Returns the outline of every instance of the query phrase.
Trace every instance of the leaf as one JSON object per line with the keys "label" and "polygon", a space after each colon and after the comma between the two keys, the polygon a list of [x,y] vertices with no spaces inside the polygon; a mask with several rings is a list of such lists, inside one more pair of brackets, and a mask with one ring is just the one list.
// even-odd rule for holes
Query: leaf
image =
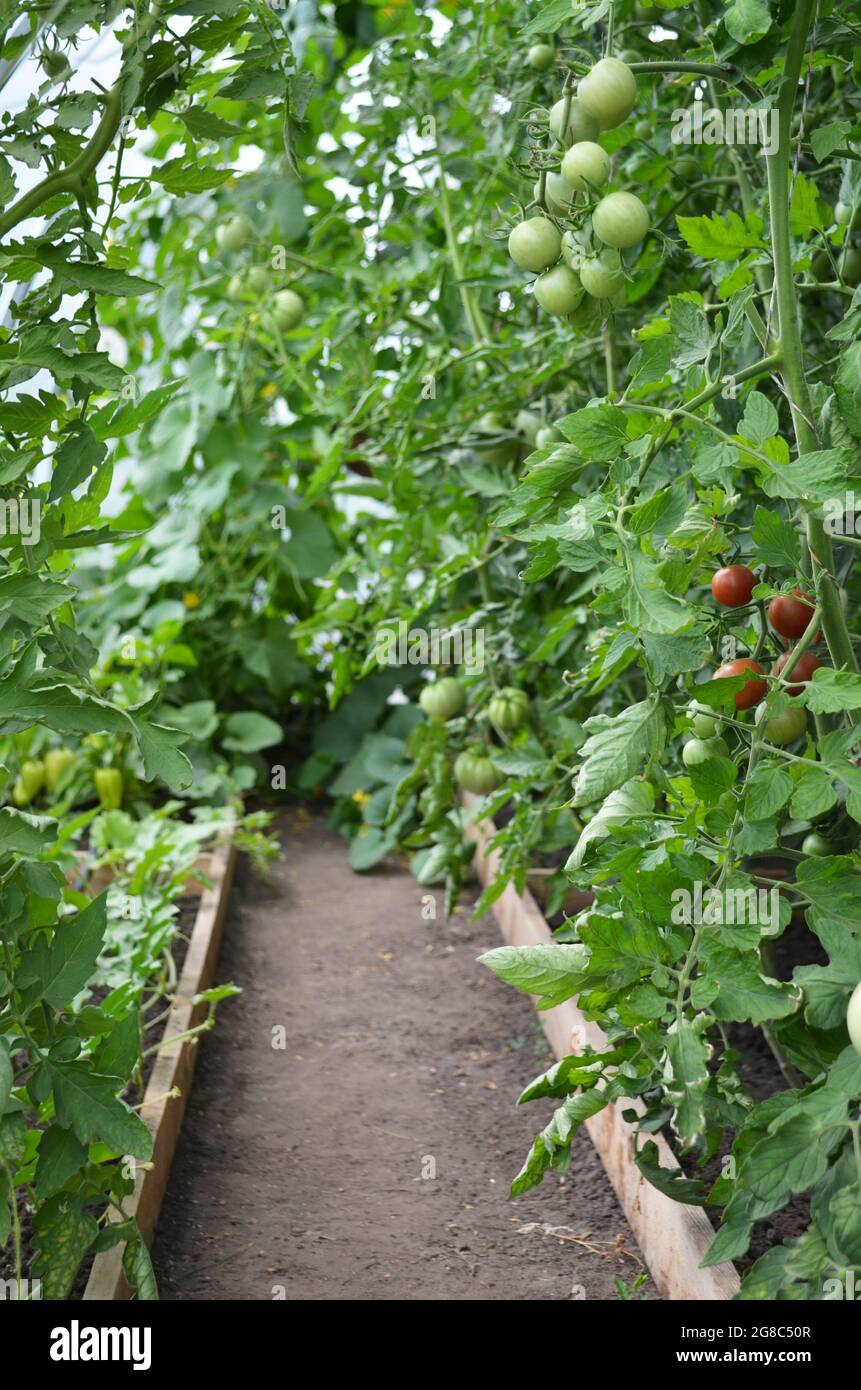
{"label": "leaf", "polygon": [[176,158],[153,170],[151,176],[154,181],[162,184],[166,192],[181,195],[203,192],[220,186],[236,172],[229,168],[215,168],[204,161],[192,163],[183,158]]}
{"label": "leaf", "polygon": [[847,136],[852,129],[853,124],[850,120],[838,119],[815,127],[810,134],[810,144],[815,160],[820,164],[832,154],[834,150],[845,144]]}
{"label": "leaf", "polygon": [[705,1126],[704,1096],[710,1080],[707,1064],[712,1051],[703,1034],[710,1020],[704,1015],[692,1021],[684,1017],[677,1018],[666,1032],[666,1066],[664,1074],[664,1083],[668,1097],[675,1107],[674,1125],[679,1136],[686,1141],[693,1142],[703,1133]]}
{"label": "leaf", "polygon": [[637,1167],[650,1184],[675,1201],[691,1205],[704,1205],[707,1194],[705,1186],[701,1180],[686,1178],[680,1168],[670,1169],[661,1166],[658,1148],[654,1141],[648,1140],[641,1149],[635,1150],[634,1156]]}
{"label": "leaf", "polygon": [[609,461],[619,456],[627,439],[627,418],[624,411],[612,405],[597,405],[584,408],[569,415],[556,422],[556,427],[588,460]]}
{"label": "leaf", "polygon": [[580,868],[590,843],[613,835],[616,827],[638,816],[650,816],[653,811],[655,794],[651,784],[645,781],[631,780],[609,795],[595,816],[584,827],[574,848],[564,866],[567,873]]}
{"label": "leaf", "polygon": [[566,22],[571,19],[571,0],[548,0],[523,28],[522,34],[525,39],[534,35],[555,32]]}
{"label": "leaf", "polygon": [[769,764],[759,765],[749,780],[745,796],[745,811],[750,820],[765,820],[774,816],[786,805],[793,793],[794,785],[789,774],[784,768]]}
{"label": "leaf", "polygon": [[601,715],[590,718],[584,725],[590,736],[580,750],[582,764],[577,775],[572,806],[588,805],[620,787],[636,774],[647,759],[661,752],[666,745],[667,729],[659,698],[654,696],[611,717]]}
{"label": "leaf", "polygon": [[722,16],[728,33],[739,44],[746,45],[758,42],[771,29],[772,19],[767,0],[734,0]]}
{"label": "leaf", "polygon": [[762,446],[766,441],[778,433],[779,419],[775,406],[761,392],[753,390],[747,398],[743,417],[737,428],[738,434],[744,439],[758,447]]}
{"label": "leaf", "polygon": [[54,1097],[58,1122],[65,1127],[71,1128],[83,1145],[98,1139],[117,1153],[149,1161],[152,1155],[152,1138],[146,1127],[135,1112],[116,1094],[120,1084],[115,1077],[106,1077],[93,1073],[87,1061],[63,1062],[46,1059],[43,1064]]}
{"label": "leaf", "polygon": [[[692,985],[691,998],[695,1007],[708,1007],[716,1018],[726,1021],[751,1022],[757,1025],[776,1019],[788,1017],[798,1009],[802,997],[799,986],[771,979],[762,974],[756,951],[740,953],[721,943],[713,933],[708,933],[701,942],[699,961],[703,975]],[[717,984],[717,994],[712,993]]]}
{"label": "leaf", "polygon": [[[226,721],[227,735],[221,739],[224,748],[244,753],[255,752],[278,743],[283,739],[282,728],[270,718],[253,711],[231,714]],[[402,754],[403,746],[400,742],[399,746]]]}
{"label": "leaf", "polygon": [[33,1217],[34,1238],[37,1254],[32,1269],[41,1281],[41,1297],[50,1300],[63,1300],[69,1297],[81,1261],[98,1236],[99,1228],[96,1219],[81,1207],[79,1199],[58,1194],[42,1206]]}
{"label": "leaf", "polygon": [[725,261],[735,260],[745,251],[752,249],[765,249],[768,244],[763,237],[763,222],[758,213],[747,213],[744,220],[732,210],[723,216],[715,213],[708,216],[692,217],[677,216],[676,220],[682,237],[696,254],[706,259]]}
{"label": "leaf", "polygon": [[788,460],[775,467],[771,473],[765,473],[762,482],[763,489],[769,496],[790,499],[805,499],[817,502],[824,502],[844,492],[848,480],[854,476],[853,455],[847,449],[827,449],[804,454],[793,460]]}
{"label": "leaf", "polygon": [[550,1008],[576,995],[581,987],[589,953],[583,945],[547,944],[519,947],[507,946],[496,948],[479,956],[478,960],[500,978],[520,991],[538,997],[540,1008]]}
{"label": "leaf", "polygon": [[54,1122],[42,1135],[39,1144],[36,1174],[36,1194],[41,1203],[57,1191],[87,1163],[87,1148],[67,1129]]}
{"label": "leaf", "polygon": [[229,139],[237,137],[245,138],[246,130],[242,127],[226,121],[201,107],[193,106],[176,114],[194,138],[214,140]]}
{"label": "leaf", "polygon": [[136,740],[142,756],[147,780],[161,779],[171,790],[182,791],[193,783],[193,769],[187,756],[177,747],[186,740],[186,734],[135,717],[133,724]]}
{"label": "leaf", "polygon": [[24,954],[18,971],[20,983],[38,985],[38,998],[57,1008],[67,1005],[88,982],[93,972],[102,944],[107,926],[106,909],[106,890],[86,908],[75,916],[62,917],[57,921],[50,944],[44,935],[40,935],[32,949]]}
{"label": "leaf", "polygon": [[797,531],[779,512],[757,506],[755,513],[751,536],[757,551],[757,558],[765,565],[779,569],[788,569],[792,572],[798,571],[800,560],[800,541]]}
{"label": "leaf", "polygon": [[128,1240],[123,1255],[123,1270],[130,1287],[134,1290],[138,1301],[157,1301],[159,1297],[156,1280],[149,1251],[138,1231]]}
{"label": "leaf", "polygon": [[107,451],[104,445],[96,439],[88,425],[78,425],[74,433],[70,433],[55,453],[49,501],[69,495],[80,483],[86,480],[105,458]]}
{"label": "leaf", "polygon": [[0,811],[0,853],[14,853],[34,857],[56,840],[58,823],[51,818],[35,816],[4,806]]}
{"label": "leaf", "polygon": [[69,246],[44,243],[37,248],[36,256],[41,263],[52,270],[54,275],[63,285],[92,293],[115,296],[132,297],[145,293],[154,288],[160,288],[158,282],[149,281],[121,270],[113,269],[97,262],[73,260],[68,255]]}
{"label": "leaf", "polygon": [[3,1115],[10,1097],[14,1082],[14,1077],[12,1065],[5,1038],[0,1037],[0,1116]]}

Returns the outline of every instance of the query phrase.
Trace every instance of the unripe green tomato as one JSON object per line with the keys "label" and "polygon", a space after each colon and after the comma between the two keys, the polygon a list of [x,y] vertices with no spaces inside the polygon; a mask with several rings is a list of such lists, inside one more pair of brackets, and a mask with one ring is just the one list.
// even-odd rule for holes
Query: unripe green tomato
{"label": "unripe green tomato", "polygon": [[269,289],[269,274],[263,266],[256,265],[248,268],[245,273],[245,282],[248,292],[255,295],[262,295]]}
{"label": "unripe green tomato", "polygon": [[40,65],[47,76],[56,81],[71,74],[72,69],[66,56],[57,50],[46,50],[40,56]]}
{"label": "unripe green tomato", "polygon": [[555,54],[552,45],[545,43],[536,43],[528,49],[527,60],[529,67],[536,71],[546,71],[553,63]]}
{"label": "unripe green tomato", "polygon": [[720,722],[708,707],[692,701],[688,708],[689,721],[692,732],[700,739],[708,739],[715,736],[718,732]]}
{"label": "unripe green tomato", "polygon": [[229,301],[233,302],[237,302],[243,299],[245,295],[244,283],[241,274],[236,274],[231,277],[228,283],[226,294]]}
{"label": "unripe green tomato", "polygon": [[564,316],[576,309],[583,297],[584,292],[577,274],[566,265],[559,265],[547,271],[535,281],[533,289],[534,297],[542,309],[552,316]]}
{"label": "unripe green tomato", "polygon": [[519,268],[532,272],[539,272],[553,265],[559,259],[561,244],[561,235],[555,224],[545,216],[535,216],[524,221],[513,228],[509,236],[508,245],[509,255]]}
{"label": "unripe green tomato", "polygon": [[457,784],[465,790],[478,795],[485,795],[497,789],[505,779],[503,774],[496,768],[490,757],[476,750],[466,750],[458,755],[454,765],[454,774]]}
{"label": "unripe green tomato", "polygon": [[26,805],[41,791],[45,780],[45,771],[43,762],[38,759],[28,759],[23,762],[20,773],[13,790],[13,799],[17,805]]}
{"label": "unripe green tomato", "polygon": [[432,719],[443,722],[463,711],[466,703],[466,692],[460,681],[454,677],[444,677],[424,686],[419,697],[419,704],[423,711]]}
{"label": "unripe green tomato", "polygon": [[834,854],[834,849],[829,839],[814,831],[808,834],[803,841],[801,848],[803,853],[810,857],[825,857]]}
{"label": "unripe green tomato", "polygon": [[51,749],[44,755],[44,778],[47,791],[52,794],[56,789],[66,769],[76,761],[76,756],[72,749],[64,747]]}
{"label": "unripe green tomato", "polygon": [[835,273],[828,255],[822,248],[814,254],[811,264],[811,272],[814,278],[819,282],[829,282],[836,278]]}
{"label": "unripe green tomato", "polygon": [[582,245],[577,241],[574,231],[568,230],[562,235],[561,250],[563,262],[576,272],[579,272],[579,267],[584,258],[584,251]]}
{"label": "unripe green tomato", "polygon": [[611,299],[620,289],[625,290],[625,280],[620,268],[618,253],[615,253],[616,266],[606,260],[604,254],[598,257],[592,257],[581,265],[579,273],[584,290],[595,299]]}
{"label": "unripe green tomato", "polygon": [[609,246],[621,249],[631,247],[643,239],[649,229],[649,215],[645,206],[636,195],[625,192],[614,192],[603,198],[594,210],[592,221],[595,234]]}
{"label": "unripe green tomato", "polygon": [[562,177],[576,191],[587,192],[592,188],[602,188],[609,180],[611,168],[610,158],[600,145],[591,141],[582,141],[575,144],[568,150],[563,158],[561,168]]}
{"label": "unripe green tomato", "polygon": [[861,205],[854,207],[838,200],[834,210],[835,218],[838,225],[848,226],[852,232],[861,229]]}
{"label": "unripe green tomato", "polygon": [[572,202],[574,194],[572,189],[565,179],[558,173],[547,171],[545,178],[545,183],[543,200],[541,194],[541,179],[537,180],[533,188],[533,196],[536,202],[544,206],[551,212],[558,216],[570,216]]}
{"label": "unripe green tomato", "polygon": [[236,214],[225,223],[219,224],[216,230],[216,243],[220,250],[233,253],[241,250],[254,240],[254,228],[247,218],[242,214]]}
{"label": "unripe green tomato", "polygon": [[861,1052],[861,981],[853,991],[848,1004],[846,1022],[851,1042],[856,1051]]}
{"label": "unripe green tomato", "polygon": [[525,691],[512,687],[505,687],[494,696],[488,706],[489,715],[494,724],[505,732],[519,728],[526,720],[529,707],[529,698]]}
{"label": "unripe green tomato", "polygon": [[111,767],[104,767],[95,769],[94,780],[96,789],[100,804],[103,810],[109,811],[118,809],[122,806],[123,790],[123,777],[120,769]]}
{"label": "unripe green tomato", "polygon": [[[807,723],[807,716],[805,708],[789,708],[781,713],[767,718],[765,722],[764,735],[766,741],[777,746],[782,746],[793,742],[804,733]],[[755,717],[756,723],[760,723],[763,717],[758,710]]]}
{"label": "unripe green tomato", "polygon": [[536,437],[535,444],[536,449],[549,449],[562,442],[562,438],[552,426],[545,426],[540,429]]}
{"label": "unripe green tomato", "polygon": [[673,175],[682,181],[698,177],[702,172],[700,161],[694,155],[686,154],[672,157],[670,168]]}
{"label": "unripe green tomato", "polygon": [[838,263],[842,279],[845,284],[853,287],[858,285],[861,280],[861,251],[851,247]]}
{"label": "unripe green tomato", "polygon": [[577,91],[577,99],[581,107],[599,123],[603,129],[614,128],[627,119],[634,107],[637,93],[636,79],[628,66],[618,58],[609,57],[599,60],[579,83]]}
{"label": "unripe green tomato", "polygon": [[561,98],[550,110],[550,131],[561,143],[566,145],[585,140],[595,140],[600,132],[600,123],[583,109],[575,97],[571,97],[567,123],[563,126],[564,115],[567,98]]}
{"label": "unripe green tomato", "polygon": [[634,128],[636,137],[645,140],[650,140],[654,133],[652,122],[648,119],[644,118],[637,121]]}
{"label": "unripe green tomato", "polygon": [[692,767],[704,764],[716,757],[728,757],[728,746],[722,737],[717,736],[706,739],[695,738],[687,742],[683,747],[682,754],[683,761],[686,767]]}
{"label": "unripe green tomato", "polygon": [[515,428],[526,440],[531,445],[535,445],[542,426],[542,422],[540,417],[527,410],[523,409],[518,412],[515,418]]}
{"label": "unripe green tomato", "polygon": [[277,328],[282,331],[290,331],[298,326],[304,315],[304,302],[296,292],[290,289],[284,289],[275,294],[272,304],[272,318]]}

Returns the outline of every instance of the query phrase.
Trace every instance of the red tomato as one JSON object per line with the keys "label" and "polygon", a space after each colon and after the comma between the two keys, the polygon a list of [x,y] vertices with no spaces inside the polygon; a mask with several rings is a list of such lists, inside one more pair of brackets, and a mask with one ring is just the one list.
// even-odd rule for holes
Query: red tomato
{"label": "red tomato", "polygon": [[768,620],[775,631],[785,638],[800,638],[806,631],[811,619],[813,610],[813,600],[800,589],[794,589],[795,597],[780,595],[771,600],[768,610]]}
{"label": "red tomato", "polygon": [[723,606],[735,608],[745,605],[750,601],[753,588],[757,582],[756,576],[748,567],[741,565],[731,565],[719,569],[712,578],[711,587],[715,600]]}
{"label": "red tomato", "polygon": [[[801,682],[807,682],[811,680],[815,670],[821,667],[823,663],[811,652],[806,651],[799,658],[791,673],[791,677]],[[771,670],[771,675],[779,676],[790,659],[793,649],[778,658]],[[804,684],[791,684],[786,687],[787,693],[793,696],[801,694],[804,688]]]}
{"label": "red tomato", "polygon": [[[767,682],[763,681],[752,680],[747,683],[734,695],[735,709],[742,710],[750,708],[764,698],[768,690]],[[720,667],[714,674],[714,679],[721,679],[744,674],[747,670],[760,675],[764,674],[763,669],[759,664],[750,658],[739,658]]]}

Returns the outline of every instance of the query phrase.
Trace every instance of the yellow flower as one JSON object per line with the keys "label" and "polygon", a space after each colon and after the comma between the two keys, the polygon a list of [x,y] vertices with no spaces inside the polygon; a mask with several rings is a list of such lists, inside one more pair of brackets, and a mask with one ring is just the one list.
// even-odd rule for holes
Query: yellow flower
{"label": "yellow flower", "polygon": [[265,399],[271,399],[277,392],[277,387],[275,383],[269,383],[260,389],[260,396]]}
{"label": "yellow flower", "polygon": [[352,795],[352,800],[360,806],[364,806],[369,802],[371,798],[370,794],[362,790],[356,790]]}
{"label": "yellow flower", "polygon": [[188,610],[196,609],[200,604],[200,598],[194,591],[187,591],[183,593],[183,603]]}

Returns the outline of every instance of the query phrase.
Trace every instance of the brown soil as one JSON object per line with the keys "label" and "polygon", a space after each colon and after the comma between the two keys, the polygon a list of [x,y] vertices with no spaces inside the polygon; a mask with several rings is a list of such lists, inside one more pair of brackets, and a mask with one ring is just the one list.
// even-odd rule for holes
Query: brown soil
{"label": "brown soil", "polygon": [[397,865],[358,877],[349,869],[344,846],[317,817],[293,811],[282,818],[285,859],[265,886],[241,868],[228,917],[218,979],[236,981],[245,993],[222,1007],[216,1031],[205,1039],[152,1255],[162,1298],[170,1300],[525,1300],[615,1299],[614,1276],[630,1285],[644,1264],[588,1137],[576,1137],[571,1170],[512,1203],[507,1188],[553,1103],[514,1104],[523,1084],[552,1061],[529,1000],[509,989],[476,962],[477,954],[501,942],[491,916],[471,924],[468,904],[446,925],[436,893],[437,920],[422,919],[423,889]]}

